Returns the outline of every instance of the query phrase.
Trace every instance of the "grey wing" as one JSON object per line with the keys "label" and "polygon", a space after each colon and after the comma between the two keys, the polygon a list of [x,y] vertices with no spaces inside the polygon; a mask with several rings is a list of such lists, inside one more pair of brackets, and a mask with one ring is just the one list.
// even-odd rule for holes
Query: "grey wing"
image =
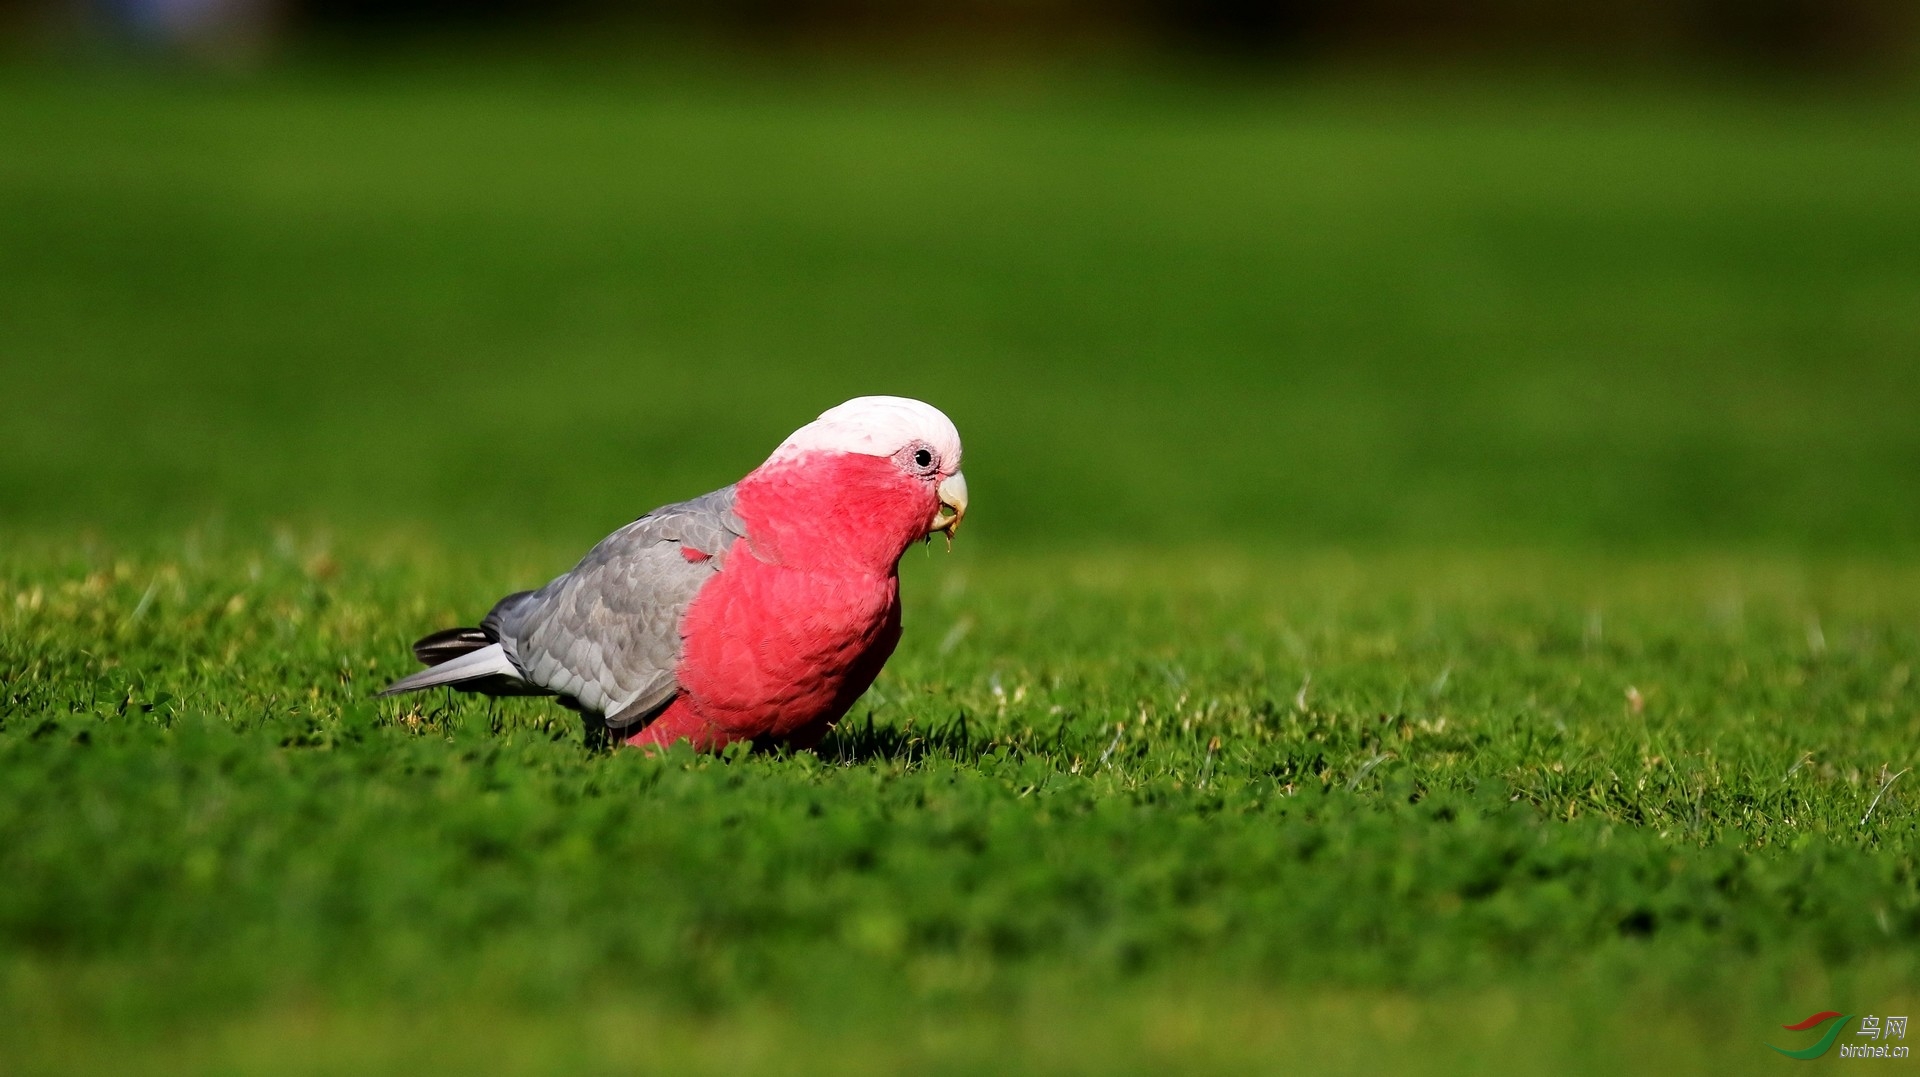
{"label": "grey wing", "polygon": [[681,623],[687,608],[704,585],[721,570],[728,551],[745,530],[733,510],[734,491],[731,486],[692,500],[660,508],[613,533],[593,548],[576,567],[539,590],[508,596],[482,622],[530,683],[576,701],[582,709],[603,715],[616,730],[637,724],[663,709],[680,689],[674,674],[682,650]]}

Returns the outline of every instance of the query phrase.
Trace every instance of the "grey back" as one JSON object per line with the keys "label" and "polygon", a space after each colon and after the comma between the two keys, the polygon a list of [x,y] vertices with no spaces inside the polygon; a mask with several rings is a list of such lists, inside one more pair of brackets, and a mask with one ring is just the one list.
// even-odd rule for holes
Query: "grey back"
{"label": "grey back", "polygon": [[603,715],[611,729],[637,725],[668,705],[679,689],[674,673],[682,650],[680,627],[686,610],[702,587],[721,570],[728,552],[745,531],[734,511],[734,488],[729,486],[697,498],[656,509],[603,539],[571,570],[538,590],[507,596],[484,619],[482,627],[499,640],[506,655],[531,683],[575,701],[584,710]]}

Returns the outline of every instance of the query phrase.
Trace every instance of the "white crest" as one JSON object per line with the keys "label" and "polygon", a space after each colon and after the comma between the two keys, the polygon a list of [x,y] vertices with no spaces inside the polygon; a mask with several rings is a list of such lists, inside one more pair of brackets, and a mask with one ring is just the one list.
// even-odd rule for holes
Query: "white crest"
{"label": "white crest", "polygon": [[940,410],[919,400],[892,396],[869,396],[852,399],[823,413],[819,418],[794,432],[773,455],[774,459],[809,451],[837,451],[888,458],[916,441],[927,443],[937,455],[941,471],[951,473],[960,468],[962,448],[957,428]]}

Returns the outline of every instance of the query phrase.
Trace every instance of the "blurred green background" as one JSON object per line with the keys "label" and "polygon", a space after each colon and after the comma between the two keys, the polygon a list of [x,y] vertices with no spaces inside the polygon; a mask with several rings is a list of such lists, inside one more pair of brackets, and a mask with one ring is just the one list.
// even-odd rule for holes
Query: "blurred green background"
{"label": "blurred green background", "polygon": [[[884,44],[767,50],[669,48],[658,33],[587,49],[574,33],[511,49],[504,7],[476,45],[423,42],[414,8],[404,48],[388,23],[321,5],[254,52],[223,56],[137,36],[106,52],[51,49],[0,74],[0,500],[9,527],[140,536],[209,520],[579,541],[653,505],[730,482],[818,410],[862,392],[920,394],[951,412],[967,439],[980,541],[1009,548],[1096,543],[1910,551],[1920,523],[1920,101],[1881,49],[1835,73],[1814,34],[1803,65],[1755,70],[1678,54],[1642,66],[1416,61],[1380,48],[1358,60],[1120,48],[1092,57],[958,45],[917,63],[900,25]],[[1340,22],[1305,41],[1355,51],[1371,39]],[[794,19],[821,30],[869,25],[829,12]]]}

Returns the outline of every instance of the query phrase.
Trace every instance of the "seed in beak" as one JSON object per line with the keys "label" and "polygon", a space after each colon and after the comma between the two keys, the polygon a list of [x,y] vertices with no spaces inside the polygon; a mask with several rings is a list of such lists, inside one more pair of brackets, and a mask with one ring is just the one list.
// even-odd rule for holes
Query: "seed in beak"
{"label": "seed in beak", "polygon": [[942,481],[937,489],[940,506],[928,534],[929,540],[933,531],[943,532],[946,536],[949,550],[951,550],[953,537],[965,514],[968,502],[968,490],[963,474],[957,472]]}

